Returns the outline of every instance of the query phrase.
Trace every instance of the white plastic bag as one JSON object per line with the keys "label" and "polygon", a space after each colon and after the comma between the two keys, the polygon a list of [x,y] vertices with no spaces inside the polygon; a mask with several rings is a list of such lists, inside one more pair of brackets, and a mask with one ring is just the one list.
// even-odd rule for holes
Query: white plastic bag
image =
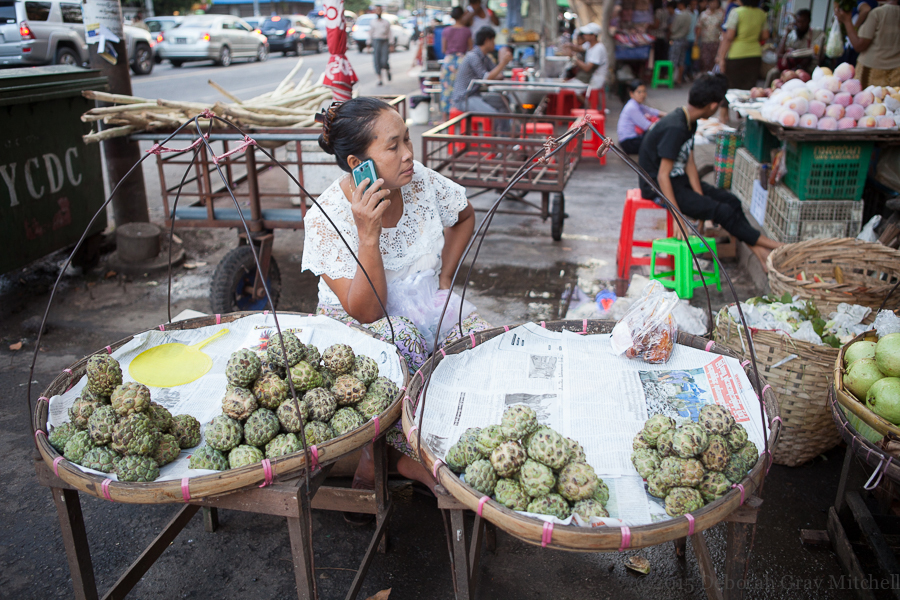
{"label": "white plastic bag", "polygon": [[618,356],[624,353],[630,358],[640,358],[650,363],[665,363],[672,354],[677,336],[677,329],[672,312],[680,301],[674,292],[666,292],[664,287],[657,281],[651,281],[645,288],[641,296],[613,329],[611,340],[612,349]]}
{"label": "white plastic bag", "polygon": [[[428,353],[434,352],[434,341],[438,323],[449,290],[439,290],[436,272],[430,269],[405,278],[388,281],[388,301],[386,307],[389,315],[402,316],[411,320],[423,335]],[[457,324],[461,299],[457,294],[453,293],[441,326],[439,342],[443,340],[452,328]],[[476,310],[472,303],[465,301],[463,307],[463,319]]]}
{"label": "white plastic bag", "polygon": [[843,55],[844,49],[843,37],[841,33],[841,26],[835,17],[833,17],[831,29],[829,33],[825,48],[825,54],[830,58],[837,58]]}
{"label": "white plastic bag", "polygon": [[874,243],[878,241],[878,237],[874,231],[881,221],[881,215],[874,215],[864,226],[858,235],[856,239],[866,242]]}

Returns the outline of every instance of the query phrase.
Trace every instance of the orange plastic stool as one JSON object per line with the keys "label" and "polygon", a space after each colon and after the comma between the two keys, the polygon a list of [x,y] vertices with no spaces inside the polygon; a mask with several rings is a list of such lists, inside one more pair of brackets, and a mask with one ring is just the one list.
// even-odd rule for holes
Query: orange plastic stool
{"label": "orange plastic stool", "polygon": [[[652,248],[652,241],[633,239],[636,213],[641,209],[667,210],[652,201],[643,198],[640,189],[631,189],[627,191],[617,252],[617,271],[619,280],[629,280],[631,266],[651,264],[651,256],[633,256],[633,247]],[[670,256],[657,256],[657,265],[664,265],[670,268],[674,268],[674,259]],[[667,212],[666,238],[673,238],[673,223],[672,214]]]}
{"label": "orange plastic stool", "polygon": [[[600,133],[601,135],[605,136],[605,114],[598,110],[590,109],[574,109],[570,112],[570,116],[581,117],[585,115],[590,115],[592,123]],[[589,128],[585,134],[582,146],[582,157],[594,157],[601,144],[601,139]],[[599,158],[601,166],[606,164],[606,155]]]}

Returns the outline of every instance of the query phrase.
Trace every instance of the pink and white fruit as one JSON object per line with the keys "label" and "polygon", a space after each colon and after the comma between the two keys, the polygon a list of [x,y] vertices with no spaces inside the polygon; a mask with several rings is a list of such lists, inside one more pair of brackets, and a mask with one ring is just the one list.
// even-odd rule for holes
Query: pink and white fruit
{"label": "pink and white fruit", "polygon": [[780,104],[786,99],[791,97],[789,94],[780,90],[775,90],[771,95],[769,99],[770,102]]}
{"label": "pink and white fruit", "polygon": [[826,67],[816,67],[812,74],[812,80],[819,80],[826,76],[832,75],[832,71]]}
{"label": "pink and white fruit", "polygon": [[875,99],[879,100],[883,100],[885,95],[886,95],[886,91],[883,87],[879,86],[868,86],[865,91],[871,91]]}
{"label": "pink and white fruit", "polygon": [[791,95],[795,98],[802,98],[808,101],[812,99],[812,93],[804,87],[791,91]]}
{"label": "pink and white fruit", "polygon": [[802,89],[805,89],[805,83],[798,79],[792,79],[786,82],[785,82],[781,89],[791,92]]}
{"label": "pink and white fruit", "polygon": [[838,104],[832,104],[826,108],[825,116],[833,118],[836,121],[844,117],[845,110],[843,106]]}
{"label": "pink and white fruit", "polygon": [[795,112],[799,115],[805,114],[808,110],[809,104],[807,100],[801,97],[797,98],[794,98],[784,106],[789,109]]}
{"label": "pink and white fruit", "polygon": [[861,85],[858,79],[850,79],[845,81],[841,85],[841,91],[850,94],[851,96],[856,94],[862,91]]}
{"label": "pink and white fruit", "polygon": [[876,124],[877,128],[895,128],[896,124],[893,117],[889,116],[877,116],[876,119]]}
{"label": "pink and white fruit", "polygon": [[845,117],[838,121],[837,125],[839,130],[850,129],[856,127],[856,120],[851,118]]}
{"label": "pink and white fruit", "polygon": [[815,93],[817,91],[822,88],[818,80],[812,80],[806,81],[806,87],[811,93]]}
{"label": "pink and white fruit", "polygon": [[885,96],[884,100],[884,104],[887,109],[895,112],[900,110],[900,93],[893,93],[893,94]]}
{"label": "pink and white fruit", "polygon": [[855,73],[855,69],[851,64],[847,63],[842,63],[835,68],[833,75],[839,79],[843,82],[848,80],[854,77]]}
{"label": "pink and white fruit", "polygon": [[872,116],[866,116],[858,121],[858,127],[865,127],[872,128],[876,127],[877,123],[876,117]]}
{"label": "pink and white fruit", "polygon": [[825,76],[820,80],[823,88],[835,93],[839,92],[840,90],[841,81],[837,77],[833,76]]}
{"label": "pink and white fruit", "polygon": [[780,78],[785,83],[792,80],[796,78],[796,74],[794,70],[789,69],[782,71]]}
{"label": "pink and white fruit", "polygon": [[865,114],[868,116],[873,116],[877,117],[886,115],[887,111],[884,104],[874,103],[865,108]]}
{"label": "pink and white fruit", "polygon": [[875,101],[875,97],[871,91],[866,90],[854,96],[854,103],[858,104],[864,108],[868,107],[870,105]]}
{"label": "pink and white fruit", "polygon": [[797,69],[796,74],[797,78],[804,82],[807,82],[811,80],[811,78],[810,74],[805,71],[801,69]]}
{"label": "pink and white fruit", "polygon": [[800,118],[799,114],[792,110],[784,110],[778,118],[778,122],[782,125],[786,127],[794,127],[798,126]]}
{"label": "pink and white fruit", "polygon": [[835,94],[829,90],[825,89],[820,89],[814,93],[814,99],[819,101],[827,105],[831,104],[833,102]]}
{"label": "pink and white fruit", "polygon": [[849,106],[852,102],[852,97],[850,93],[844,92],[840,92],[836,94],[835,93],[833,103],[838,104],[845,107]]}
{"label": "pink and white fruit", "polygon": [[818,123],[818,119],[816,115],[808,113],[801,116],[799,122],[799,126],[805,128],[815,129]]}
{"label": "pink and white fruit", "polygon": [[[822,118],[825,114],[826,108],[826,104],[820,101],[816,100],[811,100],[809,103],[809,113],[813,114],[818,118]],[[862,116],[862,108],[859,116]]]}
{"label": "pink and white fruit", "polygon": [[858,104],[852,104],[845,109],[845,116],[853,119],[858,120],[865,115],[865,108]]}
{"label": "pink and white fruit", "polygon": [[819,130],[824,130],[833,131],[837,130],[837,120],[831,117],[824,117],[818,121],[817,128]]}

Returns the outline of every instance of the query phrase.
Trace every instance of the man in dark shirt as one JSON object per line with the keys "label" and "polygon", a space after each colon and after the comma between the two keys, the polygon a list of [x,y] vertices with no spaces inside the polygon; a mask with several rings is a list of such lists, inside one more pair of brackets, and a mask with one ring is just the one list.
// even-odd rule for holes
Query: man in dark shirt
{"label": "man in dark shirt", "polygon": [[[711,117],[724,99],[728,85],[724,75],[701,76],[692,86],[689,94],[688,105],[670,112],[645,134],[639,152],[639,165],[655,178],[660,190],[684,215],[693,219],[714,221],[740,241],[747,243],[765,266],[765,259],[771,250],[781,245],[753,228],[742,211],[740,201],[730,193],[701,181],[693,157],[693,137],[696,132],[698,119]],[[642,179],[639,183],[644,198],[657,198],[657,194]]]}

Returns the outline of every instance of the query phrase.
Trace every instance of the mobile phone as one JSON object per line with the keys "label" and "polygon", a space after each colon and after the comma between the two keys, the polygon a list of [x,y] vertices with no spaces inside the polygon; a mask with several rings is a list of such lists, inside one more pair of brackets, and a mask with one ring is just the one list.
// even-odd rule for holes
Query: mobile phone
{"label": "mobile phone", "polygon": [[369,184],[373,183],[377,178],[374,162],[370,159],[368,159],[353,169],[352,174],[354,181],[357,187],[361,185],[362,181],[368,178],[369,180]]}

